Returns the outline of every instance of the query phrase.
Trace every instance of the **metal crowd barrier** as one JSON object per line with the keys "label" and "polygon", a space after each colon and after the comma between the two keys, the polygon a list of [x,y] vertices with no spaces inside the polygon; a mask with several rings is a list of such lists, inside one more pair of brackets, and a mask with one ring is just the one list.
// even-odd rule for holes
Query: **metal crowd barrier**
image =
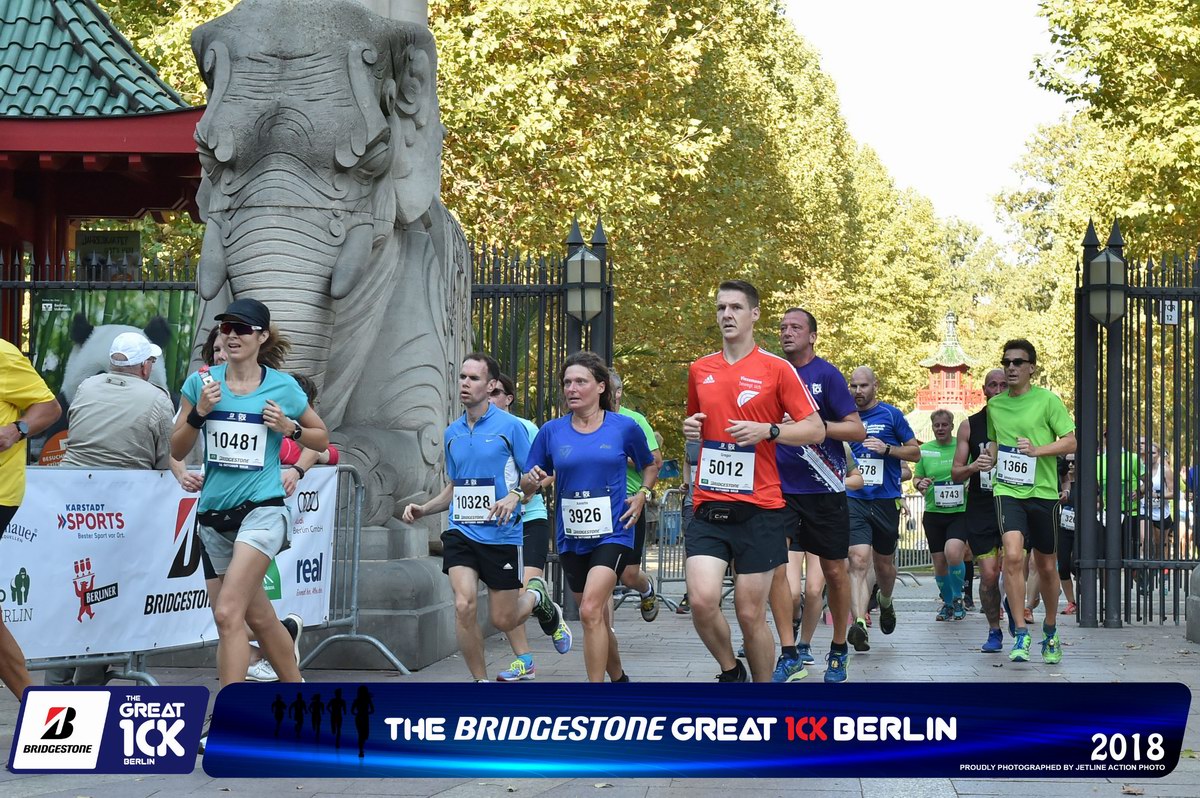
{"label": "metal crowd barrier", "polygon": [[923,494],[905,494],[902,499],[899,527],[900,540],[896,551],[895,563],[897,571],[897,578],[911,581],[918,586],[921,582],[907,569],[926,568],[932,567],[933,561],[924,532],[922,523],[925,507],[925,498]]}
{"label": "metal crowd barrier", "polygon": [[351,465],[338,465],[338,501],[335,512],[334,551],[334,570],[331,577],[331,600],[328,620],[314,627],[315,629],[342,628],[348,630],[326,637],[301,660],[300,667],[306,667],[319,653],[338,642],[363,642],[375,647],[390,664],[404,675],[411,675],[410,671],[378,638],[360,632],[358,599],[361,553],[361,523],[365,486],[357,470]]}
{"label": "metal crowd barrier", "polygon": [[[365,492],[363,481],[355,468],[349,465],[338,465],[337,504],[335,509],[333,559],[330,584],[330,607],[327,619],[319,623],[305,625],[305,631],[335,628],[348,630],[324,639],[301,660],[300,667],[304,668],[320,653],[333,644],[343,642],[363,642],[375,647],[393,667],[405,675],[411,675],[410,671],[378,638],[360,632],[358,626],[358,591],[360,570],[362,506]],[[26,666],[31,670],[45,670],[55,668],[72,668],[91,665],[123,665],[112,673],[113,678],[128,680],[151,686],[159,684],[146,666],[146,657],[201,649],[218,644],[216,638],[188,644],[147,650],[29,660]]]}

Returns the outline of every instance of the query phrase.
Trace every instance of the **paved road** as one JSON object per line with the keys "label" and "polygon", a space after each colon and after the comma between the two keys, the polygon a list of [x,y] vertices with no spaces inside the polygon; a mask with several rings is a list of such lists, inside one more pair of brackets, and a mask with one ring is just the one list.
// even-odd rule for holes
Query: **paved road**
{"label": "paved road", "polygon": [[[839,779],[803,780],[757,779],[728,780],[678,779],[484,779],[238,780],[209,778],[199,766],[192,775],[136,779],[130,776],[19,776],[0,772],[0,796],[34,796],[144,798],[151,796],[251,796],[258,798],[379,795],[466,798],[497,795],[614,798],[766,798],[773,796],[826,795],[835,798],[952,798],[956,796],[1115,796],[1128,795],[1200,797],[1200,759],[1184,756],[1175,772],[1161,780],[1129,780]],[[1195,691],[1200,685],[1200,646],[1186,641],[1181,626],[1138,625],[1118,630],[1083,630],[1070,623],[1063,623],[1064,661],[1058,665],[1012,665],[1004,655],[983,655],[977,649],[986,636],[986,624],[978,613],[959,623],[934,623],[935,590],[929,578],[921,585],[898,588],[899,625],[891,637],[872,632],[872,651],[852,657],[849,673],[852,681],[940,681],[962,684],[964,689],[981,680],[1007,682],[1053,681],[1076,682],[1181,681]],[[631,600],[616,613],[627,673],[636,681],[704,681],[713,679],[718,670],[692,629],[690,617],[663,612],[653,624],[643,622]],[[584,677],[582,658],[578,652],[560,658],[533,623],[528,634],[535,648],[538,680],[581,681]],[[417,681],[463,681],[468,674],[456,655],[407,677]],[[216,690],[215,674],[209,669],[166,669],[154,672],[163,684],[200,684]],[[309,671],[305,675],[309,681],[384,680],[403,677],[383,672]],[[487,640],[486,652],[492,674],[505,667],[512,657],[505,638],[498,635]],[[0,700],[0,745],[9,750],[17,706],[7,695]],[[1200,708],[1193,700],[1184,743],[1185,751],[1200,752]],[[829,627],[818,628],[816,648],[827,648]],[[821,678],[817,670],[807,680],[794,684],[797,691]]]}

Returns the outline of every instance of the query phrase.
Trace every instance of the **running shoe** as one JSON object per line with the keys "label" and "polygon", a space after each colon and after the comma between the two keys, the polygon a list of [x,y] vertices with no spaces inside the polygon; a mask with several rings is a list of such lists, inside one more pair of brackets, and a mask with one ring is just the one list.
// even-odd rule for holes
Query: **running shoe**
{"label": "running shoe", "polygon": [[776,683],[782,683],[798,681],[808,676],[808,674],[799,658],[787,658],[781,655],[778,660],[771,680]]}
{"label": "running shoe", "polygon": [[535,679],[535,667],[533,663],[533,657],[530,655],[516,657],[507,670],[501,672],[496,676],[496,681],[501,682],[509,682]]}
{"label": "running shoe", "polygon": [[745,658],[745,651],[744,644],[740,645],[735,653],[735,656],[740,659]]}
{"label": "running shoe", "polygon": [[824,682],[829,683],[834,683],[845,682],[847,679],[847,669],[849,656],[849,652],[839,653],[831,650],[826,656],[827,666],[824,676]]}
{"label": "running shoe", "polygon": [[854,647],[855,651],[862,652],[869,651],[870,647],[865,622],[860,619],[849,626],[847,636],[848,642]]}
{"label": "running shoe", "polygon": [[628,683],[631,681],[626,671],[622,671],[622,675],[618,679],[612,680],[611,679],[612,683]]}
{"label": "running shoe", "polygon": [[987,640],[981,647],[981,651],[985,653],[999,653],[1003,647],[1003,635],[1001,629],[990,629]]}
{"label": "running shoe", "polygon": [[289,613],[281,622],[291,637],[293,642],[293,651],[298,668],[301,662],[300,649],[300,640],[304,627],[304,623],[301,617],[295,613]]}
{"label": "running shoe", "polygon": [[561,609],[556,605],[553,606],[558,615],[558,622],[555,630],[551,635],[555,650],[560,654],[566,654],[571,650],[573,637],[570,627],[562,617]]}
{"label": "running shoe", "polygon": [[550,592],[544,581],[539,577],[534,576],[530,579],[527,585],[527,590],[537,591],[541,598],[535,605],[533,609],[533,614],[538,620],[542,630],[546,635],[553,635],[557,629],[561,616],[561,612],[551,598]]}
{"label": "running shoe", "polygon": [[880,605],[880,629],[886,635],[890,635],[895,629],[897,621],[895,607],[894,602],[887,606]]}
{"label": "running shoe", "polygon": [[800,642],[797,645],[799,660],[802,666],[815,663],[815,659],[811,652],[811,644]]}
{"label": "running shoe", "polygon": [[1034,623],[1034,617],[1032,608],[1026,607],[1024,610],[1024,619],[1026,624],[1029,625]]}
{"label": "running shoe", "polygon": [[247,681],[258,682],[274,682],[278,681],[278,677],[272,665],[264,658],[251,664],[248,668],[246,678]]}
{"label": "running shoe", "polygon": [[960,621],[966,618],[966,610],[964,602],[962,598],[958,598],[954,600],[952,607],[952,619],[955,621]]}
{"label": "running shoe", "polygon": [[1014,643],[1009,655],[1012,662],[1028,662],[1030,653],[1031,643],[1031,638],[1027,631],[1023,630],[1018,630]]}
{"label": "running shoe", "polygon": [[973,598],[970,594],[964,593],[963,596],[963,603],[965,608],[969,611],[974,610],[975,604]]}
{"label": "running shoe", "polygon": [[948,604],[943,603],[935,617],[935,621],[942,622],[950,620],[953,615],[953,608]]}
{"label": "running shoe", "polygon": [[652,578],[647,575],[647,579],[650,586],[650,596],[640,598],[640,610],[644,621],[651,622],[655,620],[659,613],[658,598]]}
{"label": "running shoe", "polygon": [[686,593],[677,606],[675,612],[678,614],[689,614],[691,611],[690,604]]}
{"label": "running shoe", "polygon": [[736,669],[732,674],[720,673],[716,678],[718,682],[726,682],[730,683],[743,682],[749,682],[748,674],[744,665],[740,659],[737,659]]}
{"label": "running shoe", "polygon": [[1062,653],[1061,642],[1056,628],[1053,634],[1044,638],[1041,642],[1041,650],[1043,662],[1047,664],[1059,664],[1062,660]]}
{"label": "running shoe", "polygon": [[1064,608],[1061,612],[1061,614],[1066,615],[1076,615],[1078,608],[1076,602],[1068,602]]}
{"label": "running shoe", "polygon": [[1007,617],[1010,636],[1015,638],[1017,632],[1016,619],[1010,608],[1007,597],[1003,598],[1003,610],[1006,617]]}

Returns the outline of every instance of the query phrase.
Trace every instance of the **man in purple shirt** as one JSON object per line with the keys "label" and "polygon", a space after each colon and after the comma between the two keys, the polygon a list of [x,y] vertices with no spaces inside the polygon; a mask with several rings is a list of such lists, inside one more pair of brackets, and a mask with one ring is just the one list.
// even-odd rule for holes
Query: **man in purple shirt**
{"label": "man in purple shirt", "polygon": [[[780,324],[780,343],[783,352],[813,396],[827,430],[824,443],[799,447],[777,445],[776,454],[787,511],[791,514],[789,566],[781,566],[775,571],[769,599],[783,649],[775,674],[775,681],[794,681],[805,676],[804,665],[812,663],[811,642],[821,610],[821,576],[828,585],[828,602],[835,626],[824,681],[840,682],[846,679],[848,617],[850,609],[848,563],[849,521],[845,488],[846,461],[843,441],[862,441],[867,436],[844,377],[831,363],[815,355],[813,347],[817,338],[817,323],[811,312],[798,308],[787,309]],[[806,599],[799,645],[795,643],[796,627],[791,621],[794,607],[793,590],[799,595],[800,567],[807,552],[809,570],[805,582]]]}

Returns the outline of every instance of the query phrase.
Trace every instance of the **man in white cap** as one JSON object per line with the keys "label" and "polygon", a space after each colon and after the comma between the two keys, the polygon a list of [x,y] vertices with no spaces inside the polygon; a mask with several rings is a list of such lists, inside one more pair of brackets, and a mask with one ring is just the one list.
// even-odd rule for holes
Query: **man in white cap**
{"label": "man in white cap", "polygon": [[[68,411],[69,420],[66,453],[61,462],[62,467],[108,469],[167,469],[170,465],[170,443],[174,411],[166,392],[148,381],[155,362],[163,351],[139,332],[125,332],[116,337],[110,349],[110,371],[86,379],[80,385]],[[45,683],[49,685],[104,685],[109,677],[105,665],[48,670]]]}

